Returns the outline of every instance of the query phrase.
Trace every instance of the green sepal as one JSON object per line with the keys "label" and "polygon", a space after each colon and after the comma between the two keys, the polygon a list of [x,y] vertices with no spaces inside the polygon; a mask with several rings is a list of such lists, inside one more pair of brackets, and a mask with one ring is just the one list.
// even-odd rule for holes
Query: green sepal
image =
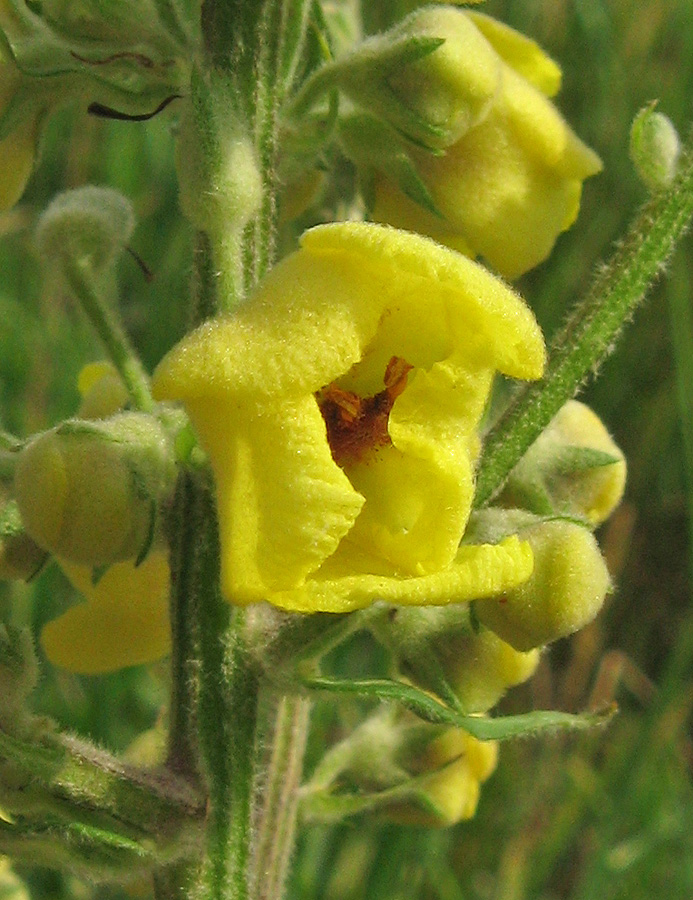
{"label": "green sepal", "polygon": [[444,724],[461,728],[479,740],[506,740],[511,738],[534,736],[561,731],[582,730],[606,724],[618,710],[615,704],[596,711],[572,714],[559,711],[539,710],[523,714],[490,718],[466,715],[434,699],[427,693],[407,684],[386,679],[350,680],[320,677],[302,679],[303,687],[312,691],[355,696],[367,699],[399,703],[426,721],[435,724]]}
{"label": "green sepal", "polygon": [[405,146],[405,140],[400,131],[383,121],[365,113],[353,113],[341,119],[339,123],[339,136],[342,147],[347,156],[362,170],[374,169],[387,175],[388,179],[397,183],[400,188],[408,197],[434,215],[443,218]]}

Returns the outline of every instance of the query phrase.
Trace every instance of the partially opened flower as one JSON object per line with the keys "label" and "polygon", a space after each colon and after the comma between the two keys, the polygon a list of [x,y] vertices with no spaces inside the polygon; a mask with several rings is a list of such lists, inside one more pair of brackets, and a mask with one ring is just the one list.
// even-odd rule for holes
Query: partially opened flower
{"label": "partially opened flower", "polygon": [[530,311],[509,288],[477,264],[422,237],[372,224],[351,222],[320,226],[305,234],[300,249],[277,265],[238,312],[208,321],[175,347],[155,372],[154,391],[159,400],[183,400],[215,470],[222,551],[222,588],[229,601],[242,604],[264,600],[297,611],[348,611],[380,599],[399,604],[437,604],[493,594],[528,578],[533,564],[529,547],[512,535],[497,545],[459,546],[472,505],[474,464],[480,447],[477,431],[496,370],[520,378],[538,378],[545,362],[542,336]]}
{"label": "partially opened flower", "polygon": [[[473,70],[476,83],[484,72],[490,84],[482,113],[470,118],[459,136],[438,155],[413,147],[410,155],[442,218],[418,205],[383,170],[376,177],[374,219],[421,232],[461,252],[483,256],[506,277],[515,278],[547,258],[559,234],[573,224],[578,212],[583,180],[601,170],[600,158],[575,135],[549,99],[560,86],[560,69],[534,42],[494,19],[476,12],[430,7],[416,13],[408,20],[407,33],[445,38],[442,47],[410,67],[424,70],[443,65],[435,57],[448,58],[448,69],[469,56],[471,45],[478,63]],[[478,44],[486,45],[486,55],[478,53]],[[400,95],[406,100],[405,87],[399,86]],[[419,91],[413,97],[420,104]]]}

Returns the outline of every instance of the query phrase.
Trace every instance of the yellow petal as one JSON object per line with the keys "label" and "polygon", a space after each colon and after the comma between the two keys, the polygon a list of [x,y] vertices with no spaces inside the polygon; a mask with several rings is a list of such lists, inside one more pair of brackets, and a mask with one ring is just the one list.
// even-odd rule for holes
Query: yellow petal
{"label": "yellow petal", "polygon": [[299,251],[281,261],[262,282],[249,302],[232,315],[212,319],[185,338],[164,358],[154,374],[153,391],[159,400],[222,396],[230,393],[260,401],[264,398],[315,392],[345,372],[360,358],[363,346],[374,333],[384,305],[392,290],[386,279],[358,270],[348,256],[319,255]]}
{"label": "yellow petal", "polygon": [[54,664],[76,673],[93,675],[106,673],[125,667],[154,661],[170,653],[170,632],[168,606],[169,572],[167,559],[163,553],[154,552],[136,568],[131,561],[116,563],[107,570],[96,585],[92,584],[92,572],[90,568],[60,561],[61,567],[87,601],[71,608],[61,616],[44,627],[41,637],[41,642],[49,660]]}
{"label": "yellow petal", "polygon": [[483,13],[470,11],[465,14],[470,18],[478,29],[491,44],[500,57],[514,70],[548,97],[554,96],[560,90],[562,73],[560,68],[541,48],[536,42],[505,24]]}
{"label": "yellow petal", "polygon": [[302,238],[302,245],[315,259],[324,254],[334,254],[335,261],[341,256],[349,258],[351,270],[365,269],[391,284],[382,307],[388,308],[388,321],[383,322],[382,333],[388,335],[397,317],[404,314],[409,322],[415,309],[421,327],[413,330],[412,340],[422,344],[420,328],[425,328],[428,307],[440,302],[444,305],[455,344],[461,348],[473,343],[482,347],[486,363],[504,373],[519,378],[537,378],[542,374],[545,358],[543,338],[532,313],[519,296],[482,266],[422,236],[370,223],[343,222],[311,228]]}
{"label": "yellow petal", "polygon": [[512,536],[497,544],[467,545],[460,547],[454,563],[444,570],[418,577],[404,577],[378,559],[344,540],[338,550],[316,574],[301,587],[276,593],[271,598],[273,604],[294,612],[348,612],[381,601],[398,605],[440,605],[491,596],[524,582],[531,575],[533,564],[532,552],[528,543]]}
{"label": "yellow petal", "polygon": [[188,409],[202,442],[210,456],[217,487],[217,502],[222,550],[222,588],[228,600],[240,604],[262,600],[274,592],[295,587],[333,553],[342,537],[349,531],[364,501],[331,457],[322,417],[312,394],[296,400],[286,400],[260,411],[220,400],[189,402]]}

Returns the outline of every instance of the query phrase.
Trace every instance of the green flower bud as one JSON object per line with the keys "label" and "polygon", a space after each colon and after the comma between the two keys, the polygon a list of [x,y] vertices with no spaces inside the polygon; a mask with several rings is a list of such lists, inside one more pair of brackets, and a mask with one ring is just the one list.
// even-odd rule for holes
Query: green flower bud
{"label": "green flower bud", "polygon": [[639,111],[632,124],[630,135],[630,156],[638,175],[650,191],[657,191],[669,185],[675,176],[681,147],[677,130],[669,118],[655,109],[656,100]]}
{"label": "green flower bud", "polygon": [[366,41],[349,57],[336,65],[334,81],[360,107],[382,118],[409,138],[430,148],[441,150],[451,145],[486,115],[498,90],[501,72],[500,60],[489,43],[467,17],[451,13],[445,8],[428,7],[415,12],[389,32]]}
{"label": "green flower bud", "polygon": [[65,192],[56,197],[40,218],[36,231],[36,244],[40,255],[48,260],[70,258],[89,265],[95,271],[105,271],[112,265],[117,255],[127,243],[133,231],[135,222],[133,210],[128,200],[114,189],[91,186],[87,186]]}
{"label": "green flower bud", "polygon": [[473,630],[467,604],[452,604],[446,607],[412,608],[397,608],[392,615],[372,626],[376,637],[392,651],[402,674],[422,689],[433,692],[444,698],[450,691],[467,714],[485,712],[496,704],[508,688],[526,681],[534,672],[539,660],[539,653],[536,649],[526,653],[518,651],[487,629]]}
{"label": "green flower bud", "polygon": [[572,400],[565,404],[515,468],[501,497],[502,502],[510,506],[524,506],[539,514],[560,513],[585,519],[593,528],[608,518],[623,496],[627,468],[624,456],[597,415],[585,404]]}
{"label": "green flower bud", "polygon": [[14,492],[27,532],[40,546],[70,561],[95,566],[144,555],[151,544],[156,520],[157,507],[172,489],[176,471],[170,442],[160,424],[154,418],[138,413],[123,413],[100,423],[72,420],[40,435],[26,445],[19,455],[15,473]]}
{"label": "green flower bud", "polygon": [[610,587],[609,573],[596,541],[588,529],[571,520],[538,520],[520,530],[519,534],[530,543],[534,556],[534,571],[526,582],[500,596],[475,601],[475,611],[480,621],[517,650],[527,651],[573,633],[592,620],[599,610]]}

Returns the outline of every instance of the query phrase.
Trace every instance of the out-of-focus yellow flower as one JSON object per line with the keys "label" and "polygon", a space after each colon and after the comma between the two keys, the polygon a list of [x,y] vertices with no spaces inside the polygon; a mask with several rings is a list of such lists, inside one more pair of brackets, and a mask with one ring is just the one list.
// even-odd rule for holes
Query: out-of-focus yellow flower
{"label": "out-of-focus yellow flower", "polygon": [[[22,118],[14,129],[0,141],[0,210],[10,209],[20,198],[33,171],[39,134],[38,114],[34,112],[27,118]],[[0,42],[0,122],[13,99],[19,84],[21,77],[13,61]]]}
{"label": "out-of-focus yellow flower", "polygon": [[113,364],[104,360],[100,360],[85,365],[80,372],[77,381],[77,387],[81,398],[81,402],[78,412],[79,418],[92,419],[106,418],[125,408],[129,398],[127,390],[123,382]]}
{"label": "out-of-focus yellow flower", "polygon": [[170,630],[168,610],[169,568],[166,554],[154,550],[138,567],[131,561],[115,563],[94,584],[92,569],[59,560],[62,569],[86,601],[75,606],[44,627],[40,641],[51,663],[76,673],[94,675],[110,672],[125,667],[154,661],[170,653]]}
{"label": "out-of-focus yellow flower", "polygon": [[231,602],[243,604],[264,600],[295,611],[348,611],[380,599],[399,604],[438,604],[498,593],[498,584],[516,585],[528,578],[533,562],[527,545],[512,536],[497,545],[459,546],[473,501],[473,466],[479,451],[478,427],[496,370],[518,378],[538,378],[544,367],[544,344],[535,319],[519,297],[480,266],[419,236],[371,224],[350,222],[317,227],[304,235],[301,249],[281,262],[263,281],[247,304],[234,314],[206,322],[171,351],[154,374],[154,393],[159,400],[183,400],[210,459],[215,474],[222,549],[222,589]]}
{"label": "out-of-focus yellow flower", "polygon": [[496,768],[498,755],[498,744],[493,741],[481,742],[462,729],[450,728],[430,744],[419,762],[419,770],[429,772],[424,778],[420,778],[417,787],[418,804],[402,805],[385,815],[389,820],[407,824],[424,825],[430,827],[449,827],[474,816],[478,803],[481,784],[488,779]]}
{"label": "out-of-focus yellow flower", "polygon": [[[548,98],[560,88],[560,69],[534,42],[490,17],[475,12],[429,7],[415,14],[408,32],[446,38],[440,49],[414,64],[423,69],[433,67],[437,54],[448,54],[451,66],[457,57],[464,58],[466,43],[486,44],[485,66],[492,85],[485,104],[469,120],[467,129],[439,156],[414,147],[410,154],[442,218],[420,207],[381,171],[376,178],[373,219],[423,233],[462,252],[482,255],[507,278],[515,278],[547,258],[558,235],[573,223],[578,213],[583,180],[601,170],[601,160],[573,132]],[[417,111],[422,114],[417,93]]]}

